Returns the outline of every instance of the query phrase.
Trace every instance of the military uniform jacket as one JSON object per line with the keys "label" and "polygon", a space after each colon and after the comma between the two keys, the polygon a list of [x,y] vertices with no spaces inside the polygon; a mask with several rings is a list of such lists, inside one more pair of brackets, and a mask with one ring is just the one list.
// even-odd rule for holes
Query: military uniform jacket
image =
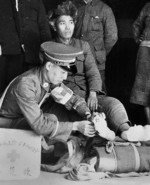
{"label": "military uniform jacket", "polygon": [[[33,69],[28,71],[16,78],[12,83],[8,89],[3,102],[2,106],[0,110],[0,117],[10,118],[8,119],[13,120],[21,119],[25,118],[26,121],[35,132],[41,135],[47,136],[47,135],[51,137],[52,136],[56,138],[60,138],[66,140],[69,136],[72,131],[72,122],[59,122],[59,124],[57,124],[53,121],[52,120],[48,113],[43,113],[42,109],[38,106],[46,93],[47,94],[51,92],[51,84],[45,85],[44,86],[45,82],[40,69],[39,68],[35,68]],[[72,98],[64,105],[68,110],[73,110],[77,111],[80,116],[85,116],[85,112],[90,112],[86,105],[86,103],[84,99],[77,96],[73,94]]]}
{"label": "military uniform jacket", "polygon": [[137,19],[134,21],[133,26],[133,32],[134,38],[137,43],[139,43],[139,40],[142,35],[142,40],[150,40],[150,3],[146,3],[144,7],[142,9]]}
{"label": "military uniform jacket", "polygon": [[94,56],[95,56],[96,60],[99,70],[101,70],[105,69],[105,66],[106,56],[111,50],[117,40],[117,28],[115,18],[113,13],[110,7],[101,1],[99,0],[91,0],[93,1],[89,4],[85,5],[85,4],[80,5],[78,9],[78,15],[74,33],[75,38],[79,38],[89,42],[90,45]]}
{"label": "military uniform jacket", "polygon": [[[64,83],[76,93],[80,95],[82,97],[86,98],[88,97],[88,93],[91,91],[97,92],[97,94],[103,94],[102,89],[102,82],[101,77],[91,50],[90,46],[89,46],[88,42],[73,38],[72,39],[70,42],[70,45],[74,47],[79,48],[82,50],[83,50],[83,54],[78,56],[77,55],[76,62],[77,72],[74,76],[74,74],[69,74],[67,79]],[[59,42],[59,40],[57,37],[54,41]]]}

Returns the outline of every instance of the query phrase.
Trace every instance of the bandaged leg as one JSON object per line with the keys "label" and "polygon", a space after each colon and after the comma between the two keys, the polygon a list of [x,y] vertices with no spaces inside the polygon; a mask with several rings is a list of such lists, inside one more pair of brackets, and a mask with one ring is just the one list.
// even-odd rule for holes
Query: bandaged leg
{"label": "bandaged leg", "polygon": [[143,141],[149,141],[150,139],[150,125],[145,125],[144,128],[144,134]]}
{"label": "bandaged leg", "polygon": [[94,123],[95,129],[101,137],[106,139],[109,140],[114,140],[115,138],[115,133],[107,127],[107,123],[105,119],[106,117],[104,113],[93,113],[92,118],[92,122]]}
{"label": "bandaged leg", "polygon": [[145,136],[145,131],[143,126],[139,125],[138,126],[136,125],[132,127],[131,127],[127,130],[122,132],[121,135],[122,139],[133,142],[139,141],[143,141]]}

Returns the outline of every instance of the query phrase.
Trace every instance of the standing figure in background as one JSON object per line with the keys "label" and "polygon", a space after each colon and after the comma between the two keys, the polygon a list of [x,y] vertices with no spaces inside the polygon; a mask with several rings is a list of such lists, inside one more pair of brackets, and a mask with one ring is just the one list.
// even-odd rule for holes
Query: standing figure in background
{"label": "standing figure in background", "polygon": [[136,104],[143,106],[144,106],[145,113],[147,120],[147,124],[150,124],[150,2],[147,2],[141,11],[138,17],[133,24],[133,32],[134,38],[136,43],[139,44],[139,49],[137,54],[136,69],[136,73],[135,80],[131,93],[130,102]]}
{"label": "standing figure in background", "polygon": [[[103,83],[103,90],[106,91],[105,78],[105,64],[107,55],[108,55],[112,48],[115,44],[118,38],[117,33],[117,28],[115,18],[111,8],[103,2],[100,0],[81,0],[81,1],[78,8],[78,15],[74,33],[74,37],[77,38],[84,40],[89,42],[93,54],[96,60],[97,65],[101,75]],[[76,0],[73,0],[74,3],[77,7],[76,3],[77,4]]]}
{"label": "standing figure in background", "polygon": [[5,88],[11,80],[20,74],[25,70],[33,66],[38,64],[39,60],[39,49],[42,42],[50,40],[51,36],[46,15],[42,0],[1,0],[0,3],[0,93],[2,93]]}

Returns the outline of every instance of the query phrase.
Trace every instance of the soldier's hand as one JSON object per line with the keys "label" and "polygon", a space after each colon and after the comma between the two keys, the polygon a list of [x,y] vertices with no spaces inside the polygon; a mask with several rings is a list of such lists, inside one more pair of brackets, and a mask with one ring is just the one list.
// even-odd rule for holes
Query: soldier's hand
{"label": "soldier's hand", "polygon": [[86,112],[85,115],[86,120],[89,120],[91,117],[91,113],[90,112]]}
{"label": "soldier's hand", "polygon": [[144,35],[141,35],[139,39],[139,43],[143,41],[144,39]]}
{"label": "soldier's hand", "polygon": [[94,126],[90,121],[84,120],[82,121],[78,121],[73,123],[73,130],[79,131],[81,133],[86,136],[90,137],[94,137],[95,135],[95,130]]}
{"label": "soldier's hand", "polygon": [[94,112],[97,110],[98,106],[98,101],[96,93],[97,92],[93,92],[91,91],[88,98],[87,103],[88,106],[91,111]]}

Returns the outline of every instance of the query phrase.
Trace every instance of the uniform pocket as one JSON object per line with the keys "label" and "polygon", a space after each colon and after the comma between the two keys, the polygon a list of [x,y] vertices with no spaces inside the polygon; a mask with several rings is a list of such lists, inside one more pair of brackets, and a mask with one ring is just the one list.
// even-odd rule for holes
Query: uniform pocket
{"label": "uniform pocket", "polygon": [[84,58],[84,55],[80,55],[76,57],[76,60],[80,62],[83,62]]}
{"label": "uniform pocket", "polygon": [[84,55],[81,55],[77,57],[76,60],[76,64],[78,73],[83,73],[84,67],[84,61],[85,59]]}
{"label": "uniform pocket", "polygon": [[100,45],[96,45],[94,46],[95,50],[95,53],[96,59],[98,63],[99,64],[103,64],[106,60],[106,51],[99,46]]}
{"label": "uniform pocket", "polygon": [[91,26],[93,31],[98,31],[103,30],[102,25],[102,19],[100,17],[96,16],[92,16],[91,19]]}

